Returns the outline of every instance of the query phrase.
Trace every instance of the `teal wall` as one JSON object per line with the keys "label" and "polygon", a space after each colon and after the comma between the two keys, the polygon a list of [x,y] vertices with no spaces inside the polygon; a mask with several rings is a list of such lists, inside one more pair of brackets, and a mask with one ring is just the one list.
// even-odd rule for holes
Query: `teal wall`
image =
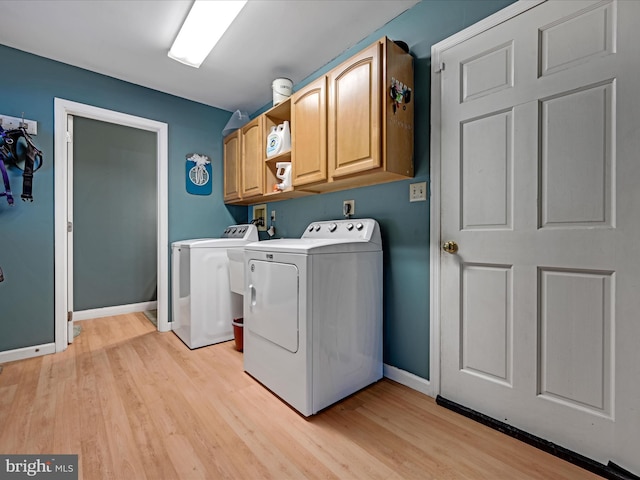
{"label": "teal wall", "polygon": [[78,311],[153,301],[157,299],[157,133],[76,116],[73,123],[73,200],[74,206],[73,227],[73,310]]}
{"label": "teal wall", "polygon": [[[18,200],[12,208],[0,197],[0,266],[4,270],[5,281],[0,284],[0,352],[54,341],[54,170],[62,160],[54,158],[54,97],[60,98],[168,123],[169,145],[168,191],[169,215],[169,240],[219,235],[226,225],[246,221],[246,207],[226,207],[222,200],[222,146],[221,131],[232,114],[224,111],[9,48],[0,45],[0,63],[3,67],[0,83],[0,114],[26,118],[38,121],[38,134],[33,140],[44,153],[44,165],[34,176],[34,202],[29,205]],[[213,159],[213,193],[209,196],[193,196],[186,193],[184,173],[185,154],[198,151]],[[12,172],[12,188],[21,193],[21,180],[17,172]],[[123,238],[128,232],[116,232]]]}
{"label": "teal wall", "polygon": [[[170,240],[215,234],[234,217],[239,221],[246,220],[247,209],[243,207],[225,207],[220,198],[222,190],[220,158],[222,153],[220,133],[231,113],[222,111],[6,48],[0,46],[0,63],[5,67],[0,82],[0,113],[38,120],[40,133],[35,140],[45,152],[46,167],[36,174],[34,192],[37,201],[31,205],[20,204],[10,211],[0,200],[0,263],[8,279],[0,285],[0,350],[53,341],[53,96],[138,115],[168,123],[170,145],[169,228]],[[415,179],[269,204],[268,209],[277,212],[277,236],[299,237],[307,224],[314,220],[340,218],[343,199],[356,200],[356,217],[375,217],[381,224],[385,252],[384,329],[384,359],[386,363],[425,378],[429,378],[429,202],[408,203],[409,183],[429,180],[430,50],[432,45],[510,4],[513,0],[424,0],[363,40],[296,86],[300,88],[384,35],[407,42],[415,59]],[[182,175],[185,154],[194,151],[214,155],[214,194],[210,197],[190,197],[185,193]],[[13,251],[30,253],[22,258]]]}
{"label": "teal wall", "polygon": [[[309,83],[383,36],[407,42],[414,57],[415,87],[415,179],[267,204],[269,212],[276,210],[276,237],[299,237],[310,221],[342,218],[342,200],[355,200],[356,217],[374,217],[381,225],[384,253],[384,362],[424,378],[429,377],[429,202],[409,202],[409,183],[429,181],[430,89],[430,56],[431,46],[510,4],[512,0],[424,0],[370,35],[300,83],[294,86],[294,91]],[[272,105],[266,105],[252,116],[267,110]]]}

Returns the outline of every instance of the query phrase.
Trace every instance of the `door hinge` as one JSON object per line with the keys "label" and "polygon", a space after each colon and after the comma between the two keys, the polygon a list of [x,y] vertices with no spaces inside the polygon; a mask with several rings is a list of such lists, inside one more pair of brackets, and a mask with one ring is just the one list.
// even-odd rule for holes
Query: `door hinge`
{"label": "door hinge", "polygon": [[66,134],[66,139],[67,143],[71,143],[72,141],[72,137],[71,132],[67,131]]}
{"label": "door hinge", "polygon": [[67,221],[67,232],[70,233],[73,231],[73,223],[69,221],[68,223]]}
{"label": "door hinge", "polygon": [[436,66],[435,73],[439,73],[445,70],[445,63],[441,61],[437,67]]}
{"label": "door hinge", "polygon": [[70,322],[73,320],[73,313],[72,311],[68,311],[67,316],[67,321]]}

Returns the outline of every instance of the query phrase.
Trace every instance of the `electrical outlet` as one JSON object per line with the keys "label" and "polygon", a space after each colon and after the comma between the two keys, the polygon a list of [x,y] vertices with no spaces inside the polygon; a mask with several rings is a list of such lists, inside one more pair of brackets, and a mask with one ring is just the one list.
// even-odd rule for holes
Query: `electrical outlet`
{"label": "electrical outlet", "polygon": [[267,207],[265,203],[260,205],[253,205],[253,216],[252,221],[256,226],[259,231],[267,231]]}
{"label": "electrical outlet", "polygon": [[410,192],[409,201],[411,202],[422,201],[426,201],[427,197],[427,182],[421,182],[417,183],[410,184]]}
{"label": "electrical outlet", "polygon": [[343,201],[343,216],[347,217],[347,218],[355,214],[355,201],[353,200],[347,200]]}
{"label": "electrical outlet", "polygon": [[276,218],[276,212],[277,211],[273,210],[271,212],[270,218],[271,222],[275,222]]}
{"label": "electrical outlet", "polygon": [[26,130],[28,134],[33,135],[37,135],[37,121],[8,116],[4,115],[0,115],[0,126],[5,130],[10,130],[19,128],[22,123],[26,124]]}

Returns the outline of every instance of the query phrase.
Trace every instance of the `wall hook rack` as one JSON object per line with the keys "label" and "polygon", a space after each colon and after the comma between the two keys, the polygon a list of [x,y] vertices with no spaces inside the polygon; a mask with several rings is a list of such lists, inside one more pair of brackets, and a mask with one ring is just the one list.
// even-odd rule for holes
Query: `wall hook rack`
{"label": "wall hook rack", "polygon": [[0,115],[0,126],[6,131],[24,127],[28,134],[33,135],[37,135],[37,121],[24,118],[24,111],[21,117],[14,117],[6,115]]}

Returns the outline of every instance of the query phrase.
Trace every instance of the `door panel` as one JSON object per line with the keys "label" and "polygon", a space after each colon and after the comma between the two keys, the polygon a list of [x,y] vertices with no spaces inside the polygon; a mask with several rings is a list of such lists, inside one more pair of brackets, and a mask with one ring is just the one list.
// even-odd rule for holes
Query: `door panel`
{"label": "door panel", "polygon": [[462,63],[461,68],[461,102],[467,102],[494,93],[507,88],[512,88],[514,84],[513,67],[513,43],[509,42],[504,45],[492,48],[488,51],[482,52]]}
{"label": "door panel", "polygon": [[327,180],[327,140],[326,85],[328,79],[324,76],[294,94],[292,101],[291,117],[292,121],[292,182],[294,186],[301,186]]}
{"label": "door panel", "polygon": [[549,1],[443,52],[441,134],[441,241],[453,240],[460,246],[456,254],[441,253],[441,395],[605,464],[611,460],[636,473],[640,473],[640,460],[630,445],[640,445],[640,420],[636,410],[640,391],[637,347],[640,337],[639,310],[640,246],[639,196],[636,192],[640,181],[638,125],[640,106],[636,80],[640,77],[640,60],[637,54],[638,32],[631,19],[640,17],[640,1]]}
{"label": "door panel", "polygon": [[613,97],[615,90],[613,82],[585,87],[550,98],[540,100],[541,130],[541,150],[540,154],[542,211],[541,216],[541,227],[565,227],[583,225],[612,227],[612,184],[614,123],[613,116]]}
{"label": "door panel", "polygon": [[262,140],[262,117],[260,116],[250,122],[242,128],[241,142],[241,154],[242,162],[239,170],[242,180],[242,191],[240,197],[244,198],[264,194],[264,156],[265,146]]}
{"label": "door panel", "polygon": [[379,130],[381,119],[380,81],[381,77],[381,45],[376,43],[353,58],[346,64],[331,71],[329,75],[329,115],[328,119],[329,143],[329,166],[330,176],[334,178],[373,169],[381,166],[381,154]]}
{"label": "door panel", "polygon": [[241,191],[241,156],[240,129],[224,139],[224,198],[225,202],[239,199]]}
{"label": "door panel", "polygon": [[615,30],[613,21],[615,17],[613,2],[603,2],[594,9],[590,9],[575,16],[569,16],[558,22],[554,22],[540,29],[540,76],[549,75],[572,67],[579,63],[586,62],[595,57],[614,53],[615,39]]}
{"label": "door panel", "polygon": [[462,186],[461,197],[462,229],[478,229],[494,228],[512,229],[512,171],[513,153],[512,148],[513,138],[513,112],[509,110],[503,112],[493,113],[487,116],[466,121],[461,125],[461,182]]}
{"label": "door panel", "polygon": [[513,320],[512,301],[513,289],[511,267],[483,264],[467,264],[462,267],[461,279],[462,283],[461,304],[462,309],[461,322],[461,358],[460,370],[509,386],[512,384],[512,324]]}
{"label": "door panel", "polygon": [[613,272],[596,272],[549,269],[539,269],[540,310],[539,323],[539,350],[540,366],[538,395],[560,401],[573,408],[588,408],[611,418],[612,412],[612,381],[611,374],[613,362],[611,345],[612,333],[612,300],[615,296]]}

